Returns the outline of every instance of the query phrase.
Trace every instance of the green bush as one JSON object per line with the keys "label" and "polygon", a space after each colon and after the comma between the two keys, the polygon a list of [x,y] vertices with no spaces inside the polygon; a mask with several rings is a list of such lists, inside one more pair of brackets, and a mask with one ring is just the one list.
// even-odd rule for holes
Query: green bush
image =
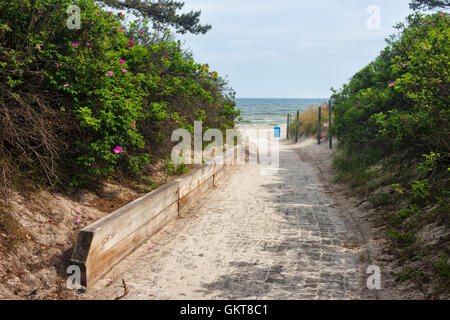
{"label": "green bush", "polygon": [[437,262],[436,265],[437,270],[444,276],[446,277],[447,282],[450,282],[450,265],[448,256],[445,253],[441,255],[441,256]]}
{"label": "green bush", "polygon": [[[203,120],[206,126],[224,129],[234,127],[234,121],[239,112],[235,110],[234,94],[216,72],[211,72],[208,65],[197,63],[168,32],[153,34],[148,29],[146,19],[128,23],[125,15],[106,11],[92,0],[18,0],[13,2],[0,0],[0,123],[5,124],[0,130],[0,164],[7,173],[32,171],[39,181],[50,183],[69,181],[73,186],[83,186],[115,174],[120,171],[142,177],[147,165],[156,158],[161,158],[170,146],[170,132],[181,126],[191,128],[194,120]],[[71,30],[66,27],[67,9],[72,3],[81,8],[81,30]]]}
{"label": "green bush", "polygon": [[[399,33],[390,37],[387,41],[388,45],[375,60],[353,76],[339,91],[334,91],[335,104],[334,109],[335,116],[334,129],[339,140],[340,153],[336,157],[334,162],[339,178],[361,185],[371,176],[370,167],[375,164],[382,164],[381,175],[393,168],[397,171],[395,185],[400,194],[422,207],[448,199],[448,193],[443,192],[450,186],[450,163],[449,124],[450,114],[448,89],[450,80],[448,68],[450,64],[450,45],[448,37],[450,33],[450,25],[448,15],[442,11],[432,14],[416,13],[407,17],[406,21],[397,25]],[[386,201],[373,195],[373,200],[381,206]],[[344,159],[353,159],[350,163]]]}
{"label": "green bush", "polygon": [[415,232],[407,231],[403,232],[395,230],[391,230],[389,233],[390,237],[393,238],[393,239],[403,243],[410,243],[414,242],[415,239],[417,234]]}
{"label": "green bush", "polygon": [[384,206],[395,203],[395,199],[393,195],[389,193],[386,193],[383,192],[379,193],[371,194],[368,199],[374,206]]}
{"label": "green bush", "polygon": [[[378,57],[357,73],[339,90],[333,90],[334,106],[334,122],[333,129],[339,140],[339,152],[334,155],[334,165],[337,170],[337,179],[365,192],[372,192],[368,197],[372,204],[379,207],[379,212],[387,213],[386,222],[390,225],[389,235],[395,242],[394,251],[404,258],[425,251],[418,236],[425,226],[433,223],[448,226],[448,211],[450,179],[449,106],[449,85],[450,45],[449,41],[450,27],[448,13],[438,12],[431,14],[416,13],[407,17],[405,22],[397,25],[398,33],[387,40],[387,46]],[[445,256],[434,267],[428,259],[419,262],[429,268],[436,269],[444,276],[448,275],[448,262]],[[402,273],[392,274],[401,281],[422,276],[408,267]],[[433,243],[426,249],[431,251],[446,245],[447,239],[440,239],[438,244]],[[395,190],[394,194],[379,192],[389,185]],[[401,263],[405,265],[411,263],[402,259]],[[443,287],[449,288],[447,282]]]}
{"label": "green bush", "polygon": [[450,50],[448,35],[450,31],[450,26],[447,14],[440,12],[432,15],[424,15],[417,13],[408,17],[406,23],[398,24],[399,34],[388,39],[388,45],[376,60],[354,75],[348,84],[335,94],[335,129],[341,143],[355,150],[376,149],[385,154],[401,151],[415,157],[432,152],[449,154],[448,133],[448,123],[450,112],[448,101]]}

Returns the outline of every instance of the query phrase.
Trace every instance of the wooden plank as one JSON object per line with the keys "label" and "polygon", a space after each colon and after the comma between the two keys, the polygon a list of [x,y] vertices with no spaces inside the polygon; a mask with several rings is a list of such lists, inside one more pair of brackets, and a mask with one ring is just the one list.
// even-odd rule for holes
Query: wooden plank
{"label": "wooden plank", "polygon": [[[95,260],[99,256],[113,247],[123,239],[145,224],[158,214],[178,200],[178,183],[171,182],[117,210],[104,218],[88,226],[81,230],[79,239],[73,251],[72,260],[77,261],[83,261],[87,263],[91,260]],[[86,245],[89,241],[89,246]]]}
{"label": "wooden plank", "polygon": [[208,180],[213,176],[214,172],[215,166],[214,162],[209,162],[196,169],[192,175],[196,182],[201,185],[204,182]]}
{"label": "wooden plank", "polygon": [[225,160],[224,156],[222,156],[214,159],[214,165],[215,163],[214,169],[214,173],[220,171],[221,171],[224,166]]}
{"label": "wooden plank", "polygon": [[322,107],[319,107],[318,110],[318,143],[320,146],[321,142],[321,113]]}
{"label": "wooden plank", "polygon": [[332,136],[332,103],[330,99],[328,104],[329,108],[329,125],[328,129],[329,141],[329,149],[332,149],[333,145]]}
{"label": "wooden plank", "polygon": [[178,215],[178,204],[174,203],[154,217],[145,224],[123,239],[113,247],[94,259],[85,264],[81,262],[82,272],[82,285],[83,285],[89,288],[108,273],[116,265],[127,256],[156,233]]}
{"label": "wooden plank", "polygon": [[287,129],[286,134],[286,138],[289,142],[290,136],[290,114],[288,114],[287,117]]}
{"label": "wooden plank", "polygon": [[236,165],[243,164],[245,163],[245,159],[244,146],[240,145],[236,145],[238,146],[234,146],[231,148],[227,149],[224,155],[225,157],[225,165],[229,166],[232,165]]}
{"label": "wooden plank", "polygon": [[[226,173],[229,166],[224,164],[218,159],[214,159],[195,169],[191,172],[163,186],[119,209],[102,219],[82,229],[79,234],[71,259],[72,263],[79,265],[82,272],[82,284],[89,287],[109,272],[119,262],[157,232],[179,214],[185,212],[209,190],[213,187],[215,179],[219,179]],[[227,152],[234,157],[238,148],[234,147]]]}
{"label": "wooden plank", "polygon": [[227,149],[225,152],[225,164],[227,165],[231,165],[235,164],[235,147],[234,147]]}
{"label": "wooden plank", "polygon": [[188,194],[191,190],[195,189],[195,187],[191,184],[193,183],[193,179],[192,174],[185,174],[175,180],[176,181],[178,182],[179,190],[178,195],[179,193],[179,198],[181,198]]}
{"label": "wooden plank", "polygon": [[216,172],[215,171],[214,178],[214,186],[216,186],[218,181],[222,180],[223,178],[224,177],[225,177],[228,172],[228,170],[224,169],[221,170]]}
{"label": "wooden plank", "polygon": [[214,179],[213,175],[210,178],[205,181],[200,185],[181,198],[179,199],[178,206],[179,214],[183,214],[184,213],[190,208],[199,200],[202,198],[203,194],[209,190],[213,187]]}
{"label": "wooden plank", "polygon": [[236,165],[242,165],[246,163],[246,155],[245,150],[246,150],[245,146],[241,145],[237,145],[236,147],[235,145],[236,153]]}
{"label": "wooden plank", "polygon": [[215,166],[214,162],[209,162],[199,167],[194,169],[191,173],[184,175],[179,178],[175,180],[178,184],[179,188],[179,198],[182,198],[189,193],[200,186],[204,182],[209,179],[214,175]]}

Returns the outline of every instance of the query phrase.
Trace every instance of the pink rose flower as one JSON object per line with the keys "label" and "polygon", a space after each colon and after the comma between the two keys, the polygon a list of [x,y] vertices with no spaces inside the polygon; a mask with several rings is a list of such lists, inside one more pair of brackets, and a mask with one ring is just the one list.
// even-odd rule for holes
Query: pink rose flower
{"label": "pink rose flower", "polygon": [[123,152],[123,151],[122,147],[118,146],[114,149],[114,153],[117,154],[119,154]]}

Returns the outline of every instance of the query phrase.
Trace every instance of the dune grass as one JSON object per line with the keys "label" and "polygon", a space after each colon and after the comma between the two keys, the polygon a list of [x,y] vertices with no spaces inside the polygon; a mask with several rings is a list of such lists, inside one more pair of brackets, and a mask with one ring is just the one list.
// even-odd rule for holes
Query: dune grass
{"label": "dune grass", "polygon": [[[318,113],[319,105],[318,105],[308,107],[305,111],[300,112],[298,124],[299,126],[299,136],[312,136],[317,135],[318,129]],[[327,104],[322,104],[321,129],[322,134],[324,135],[328,134],[329,118],[329,110]],[[295,137],[296,125],[296,114],[290,116],[292,117],[290,123],[290,137]]]}

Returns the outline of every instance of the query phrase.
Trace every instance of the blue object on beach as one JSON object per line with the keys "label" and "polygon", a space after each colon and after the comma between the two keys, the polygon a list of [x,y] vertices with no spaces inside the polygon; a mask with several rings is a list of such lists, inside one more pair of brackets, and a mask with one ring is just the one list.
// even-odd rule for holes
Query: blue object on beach
{"label": "blue object on beach", "polygon": [[276,138],[280,138],[281,132],[281,131],[280,127],[274,127],[274,137]]}

